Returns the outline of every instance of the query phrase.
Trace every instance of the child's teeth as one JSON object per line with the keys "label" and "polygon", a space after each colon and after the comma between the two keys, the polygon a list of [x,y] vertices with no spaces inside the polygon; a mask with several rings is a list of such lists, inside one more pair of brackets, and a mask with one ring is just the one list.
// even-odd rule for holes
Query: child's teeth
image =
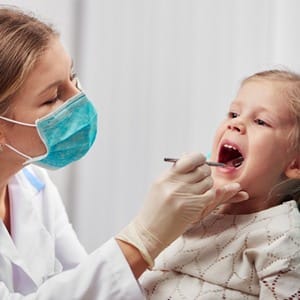
{"label": "child's teeth", "polygon": [[229,149],[238,150],[233,146],[228,144],[224,144],[224,148],[225,147]]}

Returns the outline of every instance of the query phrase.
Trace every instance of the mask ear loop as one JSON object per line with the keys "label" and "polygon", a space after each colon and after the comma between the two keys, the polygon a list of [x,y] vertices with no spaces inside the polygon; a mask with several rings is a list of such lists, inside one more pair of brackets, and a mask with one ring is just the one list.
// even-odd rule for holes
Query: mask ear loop
{"label": "mask ear loop", "polygon": [[36,124],[27,123],[14,120],[1,116],[0,115],[0,119],[7,121],[11,123],[20,124],[18,125],[23,125],[31,127],[36,127]]}
{"label": "mask ear loop", "polygon": [[9,149],[13,151],[24,158],[28,160],[33,158],[29,156],[18,150],[12,146],[8,144],[5,144],[5,146],[9,148]]}
{"label": "mask ear loop", "polygon": [[[30,127],[36,127],[36,124],[27,123],[14,120],[1,116],[0,115],[0,119],[13,123],[20,125],[24,125]],[[32,159],[31,157],[23,153],[12,146],[10,145],[5,143],[4,145],[19,155],[28,160]],[[3,144],[0,144],[0,152],[4,151],[3,150]],[[23,165],[26,164],[26,160],[23,164]]]}

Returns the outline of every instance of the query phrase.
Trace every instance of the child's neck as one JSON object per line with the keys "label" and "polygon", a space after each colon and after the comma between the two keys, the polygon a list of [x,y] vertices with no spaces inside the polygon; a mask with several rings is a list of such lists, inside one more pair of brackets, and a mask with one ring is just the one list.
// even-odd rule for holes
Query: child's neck
{"label": "child's neck", "polygon": [[233,215],[238,215],[249,214],[261,211],[277,205],[281,202],[277,199],[264,199],[252,198],[250,197],[249,199],[238,203],[231,203],[225,204],[220,207],[219,213]]}

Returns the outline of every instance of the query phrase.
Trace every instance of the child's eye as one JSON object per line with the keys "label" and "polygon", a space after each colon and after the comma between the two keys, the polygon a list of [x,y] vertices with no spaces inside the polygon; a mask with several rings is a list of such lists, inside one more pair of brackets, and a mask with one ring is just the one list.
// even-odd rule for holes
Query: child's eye
{"label": "child's eye", "polygon": [[238,117],[238,113],[233,112],[229,112],[228,115],[229,118],[234,119],[232,118],[237,118]]}
{"label": "child's eye", "polygon": [[269,126],[266,122],[260,119],[256,119],[255,122],[256,123],[261,126]]}

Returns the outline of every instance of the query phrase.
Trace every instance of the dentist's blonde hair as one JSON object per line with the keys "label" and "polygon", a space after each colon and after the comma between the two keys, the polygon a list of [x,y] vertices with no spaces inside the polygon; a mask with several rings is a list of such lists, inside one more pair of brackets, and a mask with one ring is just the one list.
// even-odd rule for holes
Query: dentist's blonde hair
{"label": "dentist's blonde hair", "polygon": [[12,6],[6,6],[0,5],[0,115],[4,114],[9,109],[10,100],[18,91],[23,84],[27,77],[34,67],[41,56],[47,48],[50,40],[59,34],[50,26],[44,23],[33,16],[25,13],[17,8]]}

